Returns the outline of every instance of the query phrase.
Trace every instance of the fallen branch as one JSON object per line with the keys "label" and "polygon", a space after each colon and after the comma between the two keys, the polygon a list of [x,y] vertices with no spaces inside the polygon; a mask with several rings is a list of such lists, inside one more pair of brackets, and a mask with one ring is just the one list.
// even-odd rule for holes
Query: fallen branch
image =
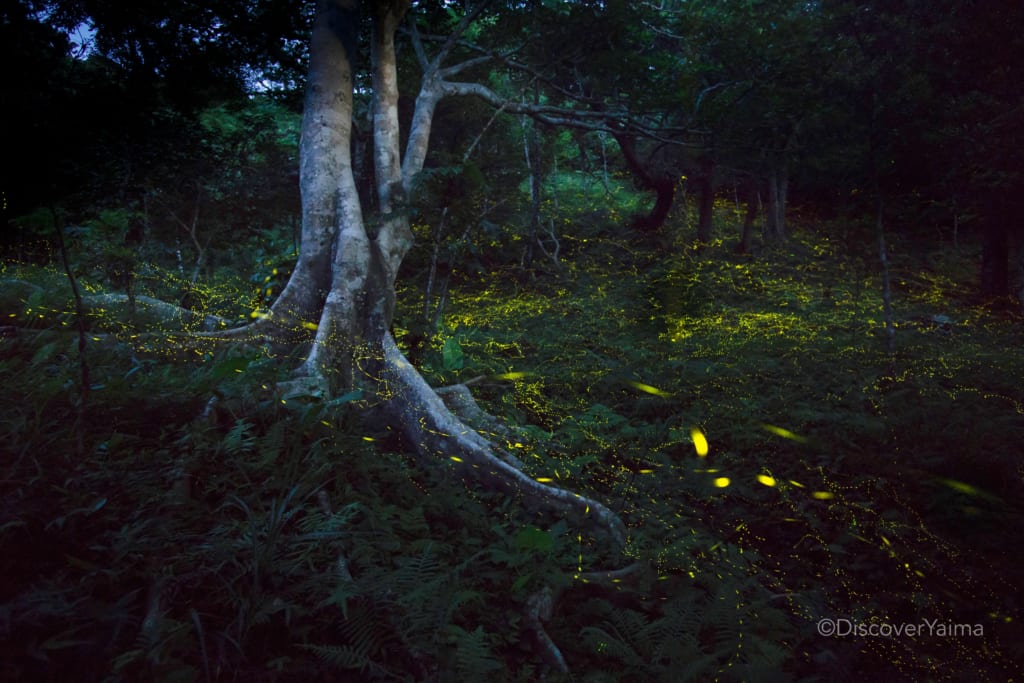
{"label": "fallen branch", "polygon": [[[138,322],[147,327],[170,327],[180,331],[194,326],[204,331],[211,331],[226,327],[230,323],[219,316],[198,314],[188,309],[157,299],[142,295],[135,295],[134,300]],[[83,297],[82,303],[88,314],[94,318],[111,311],[118,312],[127,311],[131,301],[127,294],[109,293]]]}

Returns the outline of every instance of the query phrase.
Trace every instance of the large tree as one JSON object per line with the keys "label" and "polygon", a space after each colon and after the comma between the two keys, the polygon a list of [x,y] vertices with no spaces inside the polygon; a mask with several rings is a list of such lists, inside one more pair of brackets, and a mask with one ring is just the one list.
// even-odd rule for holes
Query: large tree
{"label": "large tree", "polygon": [[[426,157],[434,112],[441,97],[463,91],[447,79],[478,60],[445,67],[459,36],[472,24],[487,3],[481,3],[464,16],[448,39],[429,60],[422,45],[416,46],[425,67],[404,154],[400,147],[399,95],[395,35],[411,3],[407,0],[380,0],[361,4],[356,0],[318,0],[312,36],[300,151],[302,218],[300,256],[289,282],[267,314],[249,326],[225,333],[229,337],[251,336],[295,343],[312,341],[304,360],[284,389],[291,395],[328,396],[360,389],[367,408],[405,436],[422,455],[459,470],[469,480],[519,496],[528,508],[555,514],[602,533],[616,544],[624,543],[625,528],[615,514],[595,500],[541,483],[524,473],[520,462],[470,427],[452,411],[401,353],[390,332],[399,266],[412,245],[406,199]],[[365,216],[356,187],[351,150],[354,81],[361,17],[365,10],[372,22],[371,55],[376,214]],[[462,387],[445,392],[462,417],[478,411]]]}

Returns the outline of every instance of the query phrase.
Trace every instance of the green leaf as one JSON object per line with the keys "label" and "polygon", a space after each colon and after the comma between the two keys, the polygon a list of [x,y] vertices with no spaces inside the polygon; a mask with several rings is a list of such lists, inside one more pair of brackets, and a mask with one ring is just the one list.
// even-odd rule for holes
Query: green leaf
{"label": "green leaf", "polygon": [[212,380],[221,380],[242,373],[250,366],[251,359],[243,357],[225,359],[216,364],[212,369],[210,375]]}
{"label": "green leaf", "polygon": [[442,351],[444,369],[447,371],[459,370],[463,368],[464,362],[464,356],[463,351],[459,343],[454,339],[449,338],[445,342]]}
{"label": "green leaf", "polygon": [[550,552],[554,546],[554,538],[550,531],[545,531],[535,527],[528,527],[517,533],[515,539],[516,545],[520,548],[526,550],[535,550],[543,552]]}
{"label": "green leaf", "polygon": [[37,365],[47,361],[58,352],[58,346],[57,342],[50,342],[39,348],[33,356],[31,360],[31,365]]}

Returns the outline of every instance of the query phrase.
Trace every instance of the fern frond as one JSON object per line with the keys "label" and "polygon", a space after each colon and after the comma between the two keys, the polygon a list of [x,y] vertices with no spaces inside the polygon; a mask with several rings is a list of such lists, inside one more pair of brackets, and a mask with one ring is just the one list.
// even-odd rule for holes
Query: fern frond
{"label": "fern frond", "polygon": [[479,625],[472,633],[452,624],[448,630],[448,639],[450,644],[454,646],[454,662],[457,676],[459,680],[471,681],[476,680],[485,680],[488,675],[503,668],[503,665],[494,658],[489,647],[487,634]]}
{"label": "fern frond", "polygon": [[228,455],[236,455],[251,452],[255,446],[256,440],[256,435],[252,433],[253,425],[248,421],[244,419],[238,419],[235,424],[223,438],[222,446]]}
{"label": "fern frond", "polygon": [[363,660],[370,661],[374,655],[378,654],[384,645],[385,637],[379,627],[381,616],[376,609],[369,608],[365,605],[360,605],[351,611],[351,617],[341,622],[341,631],[345,639],[357,655]]}
{"label": "fern frond", "polygon": [[306,644],[299,646],[315,654],[322,662],[331,667],[348,670],[357,670],[361,672],[370,671],[378,675],[386,675],[386,669],[380,665],[372,661],[356,649],[342,645],[329,645]]}

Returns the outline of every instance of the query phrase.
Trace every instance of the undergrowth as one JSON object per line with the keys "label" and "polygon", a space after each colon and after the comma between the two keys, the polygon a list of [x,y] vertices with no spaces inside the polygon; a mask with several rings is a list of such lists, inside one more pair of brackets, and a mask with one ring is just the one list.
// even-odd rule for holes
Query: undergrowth
{"label": "undergrowth", "polygon": [[[496,276],[454,283],[442,324],[421,355],[426,374],[437,384],[468,380],[485,406],[519,428],[517,446],[532,476],[600,497],[623,516],[632,533],[623,563],[637,559],[647,570],[611,588],[574,581],[579,573],[609,568],[607,548],[561,521],[526,516],[514,502],[470,490],[444,472],[423,468],[399,443],[361,421],[343,397],[330,403],[286,404],[268,390],[283,371],[259,349],[204,353],[174,363],[136,340],[129,320],[96,318],[90,330],[91,391],[82,405],[67,286],[53,270],[7,266],[0,359],[0,442],[5,453],[0,521],[0,675],[9,680],[466,680],[538,681],[545,672],[522,617],[529,597],[546,586],[562,594],[548,630],[579,681],[927,680],[1009,680],[1022,658],[1018,589],[1024,578],[1012,554],[1020,537],[1020,448],[1024,435],[1020,320],[974,305],[965,297],[966,259],[947,250],[920,254],[893,240],[897,352],[884,354],[878,276],[868,243],[853,225],[832,225],[750,258],[717,243],[697,253],[680,239],[667,250],[582,230],[564,243],[564,268],[531,278]],[[245,317],[256,298],[228,280],[203,298],[206,314]],[[931,625],[900,637],[823,636],[821,619],[860,625]],[[398,322],[419,314],[416,291],[402,292]],[[981,625],[984,634],[939,636],[938,626]]]}

